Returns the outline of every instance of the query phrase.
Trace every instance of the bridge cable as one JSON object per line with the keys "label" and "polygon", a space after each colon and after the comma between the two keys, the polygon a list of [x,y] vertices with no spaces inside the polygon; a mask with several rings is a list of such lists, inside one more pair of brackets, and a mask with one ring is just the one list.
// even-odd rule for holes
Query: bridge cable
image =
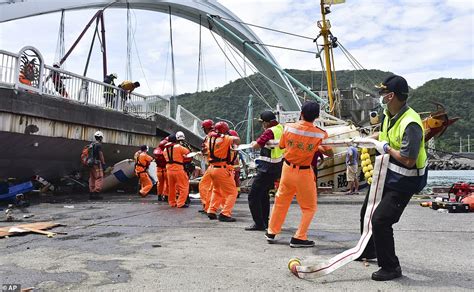
{"label": "bridge cable", "polygon": [[211,35],[214,39],[216,43],[227,59],[234,69],[247,85],[257,97],[261,98],[264,103],[271,108],[271,107],[265,99],[261,97],[260,96],[258,92],[254,90],[254,89],[242,75],[238,70],[230,59],[224,51],[222,47],[218,42],[213,33],[211,29]]}
{"label": "bridge cable", "polygon": [[[136,43],[135,35],[136,31],[134,29],[133,31],[132,38],[136,53],[137,57],[140,67],[142,73],[150,95],[152,94],[152,91],[149,85],[149,83],[147,79],[147,77],[144,71],[140,56],[137,44]],[[135,22],[134,28],[135,27],[137,27],[137,18],[135,12],[132,10]]]}
{"label": "bridge cable", "polygon": [[174,106],[175,112],[177,108],[176,91],[176,85],[175,70],[174,55],[173,38],[172,25],[172,21],[171,6],[169,6],[169,18],[170,38],[171,51],[172,79],[172,95]]}
{"label": "bridge cable", "polygon": [[131,45],[132,38],[131,33],[131,21],[130,8],[130,4],[127,0],[127,36],[126,57],[126,79],[128,80],[132,80],[132,67],[131,60],[132,56]]}

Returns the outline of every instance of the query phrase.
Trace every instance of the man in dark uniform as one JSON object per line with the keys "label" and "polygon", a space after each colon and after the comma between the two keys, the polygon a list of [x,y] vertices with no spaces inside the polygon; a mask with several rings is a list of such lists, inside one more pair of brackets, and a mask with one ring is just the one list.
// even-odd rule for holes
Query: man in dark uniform
{"label": "man in dark uniform", "polygon": [[260,118],[264,131],[258,139],[251,144],[254,149],[260,149],[260,156],[256,159],[257,167],[257,175],[252,184],[250,192],[248,196],[249,207],[251,212],[254,223],[244,230],[251,231],[259,230],[263,231],[268,227],[268,223],[270,210],[270,203],[269,190],[274,186],[274,182],[281,176],[282,163],[282,159],[284,151],[277,146],[282,135],[284,127],[277,121],[274,113],[270,111],[265,111],[261,113]]}
{"label": "man in dark uniform", "polygon": [[[393,232],[392,225],[398,222],[404,210],[413,194],[422,190],[426,184],[427,178],[426,160],[427,156],[424,145],[423,127],[420,116],[406,104],[409,88],[406,80],[402,76],[392,75],[379,85],[380,102],[384,110],[385,116],[382,122],[381,131],[374,134],[372,138],[377,139],[376,148],[378,152],[390,155],[390,159],[381,200],[373,215],[372,222],[372,238],[358,261],[364,258],[370,259],[377,258],[378,264],[381,268],[372,274],[372,280],[383,281],[394,279],[402,276],[400,264],[395,252]],[[363,220],[368,200],[368,194],[361,209],[361,230],[363,226]]]}

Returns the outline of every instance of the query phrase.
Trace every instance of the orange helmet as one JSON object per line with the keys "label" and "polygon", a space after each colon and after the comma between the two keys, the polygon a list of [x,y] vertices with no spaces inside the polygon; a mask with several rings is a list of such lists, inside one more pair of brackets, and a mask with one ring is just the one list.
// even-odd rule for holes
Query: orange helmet
{"label": "orange helmet", "polygon": [[212,120],[208,119],[204,120],[201,124],[202,128],[207,129],[212,129],[214,125],[214,122]]}
{"label": "orange helmet", "polygon": [[229,131],[229,127],[227,123],[223,121],[221,121],[216,123],[214,129],[220,134],[225,134]]}
{"label": "orange helmet", "polygon": [[239,137],[238,133],[236,133],[238,132],[234,130],[230,130],[228,131],[229,135],[237,137]]}

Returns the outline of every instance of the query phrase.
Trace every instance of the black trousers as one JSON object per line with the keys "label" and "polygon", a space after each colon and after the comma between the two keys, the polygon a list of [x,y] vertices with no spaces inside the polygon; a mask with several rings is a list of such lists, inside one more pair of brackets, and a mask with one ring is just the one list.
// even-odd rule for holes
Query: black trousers
{"label": "black trousers", "polygon": [[[391,271],[400,266],[399,260],[395,253],[395,246],[392,225],[398,222],[404,210],[413,194],[405,194],[394,191],[393,190],[385,189],[383,193],[382,198],[372,217],[372,226],[373,232],[370,240],[361,257],[364,258],[377,258],[378,265],[386,270]],[[364,223],[363,221],[368,202],[369,192],[367,194],[363,204],[360,215],[361,231],[362,232]]]}
{"label": "black trousers", "polygon": [[250,192],[248,196],[249,209],[250,209],[253,220],[256,226],[261,227],[267,228],[269,219],[270,209],[270,203],[269,190],[273,188],[275,180],[279,178],[280,174],[277,172],[268,173],[259,171],[256,176],[252,184]]}

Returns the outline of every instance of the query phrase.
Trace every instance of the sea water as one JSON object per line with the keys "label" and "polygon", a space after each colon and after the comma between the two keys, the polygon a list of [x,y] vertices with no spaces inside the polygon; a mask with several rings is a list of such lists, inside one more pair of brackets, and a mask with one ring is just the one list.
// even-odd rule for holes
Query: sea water
{"label": "sea water", "polygon": [[450,187],[453,183],[461,181],[466,182],[474,183],[474,170],[428,170],[428,176],[427,187],[440,186]]}

